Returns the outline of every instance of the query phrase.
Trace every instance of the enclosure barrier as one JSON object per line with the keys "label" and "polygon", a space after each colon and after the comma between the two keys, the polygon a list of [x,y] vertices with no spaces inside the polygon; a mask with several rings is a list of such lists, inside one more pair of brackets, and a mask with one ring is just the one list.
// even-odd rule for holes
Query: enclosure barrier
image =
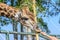
{"label": "enclosure barrier", "polygon": [[[35,40],[39,40],[38,39],[39,36],[45,38],[43,39],[48,39],[46,40],[50,39],[46,36],[38,33],[34,33],[22,32],[13,32],[1,30],[0,33],[1,34],[6,34],[6,40],[9,40],[9,34],[15,34],[22,35],[20,34],[27,35],[35,35],[37,39]],[[55,36],[54,34],[53,36]],[[59,36],[60,36],[60,35],[59,34]]]}

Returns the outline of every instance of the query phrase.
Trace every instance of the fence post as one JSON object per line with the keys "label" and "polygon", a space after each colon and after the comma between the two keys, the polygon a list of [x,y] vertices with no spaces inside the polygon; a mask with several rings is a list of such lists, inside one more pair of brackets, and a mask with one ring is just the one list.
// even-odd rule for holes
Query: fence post
{"label": "fence post", "polygon": [[[24,39],[24,35],[21,34],[21,35],[20,39],[23,40]],[[21,23],[21,32],[23,32],[23,25]]]}
{"label": "fence post", "polygon": [[6,40],[9,40],[9,33],[6,33]]}
{"label": "fence post", "polygon": [[39,35],[40,34],[36,33],[36,40],[39,40]]}
{"label": "fence post", "polygon": [[[13,26],[13,31],[17,32],[18,31],[17,28],[17,23],[18,25],[17,21],[12,20],[14,21],[12,22]],[[14,40],[18,40],[18,35],[16,34],[14,34]]]}
{"label": "fence post", "polygon": [[[27,40],[31,40],[31,38],[32,40],[31,35],[27,35]],[[27,32],[31,32],[31,29],[29,28],[27,28]]]}

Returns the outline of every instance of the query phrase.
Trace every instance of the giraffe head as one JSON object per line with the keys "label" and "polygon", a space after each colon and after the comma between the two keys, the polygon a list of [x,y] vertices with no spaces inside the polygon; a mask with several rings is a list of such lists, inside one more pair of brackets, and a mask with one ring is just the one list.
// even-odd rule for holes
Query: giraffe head
{"label": "giraffe head", "polygon": [[28,7],[23,7],[22,10],[20,17],[20,21],[23,26],[26,26],[31,28],[32,30],[34,26],[35,28],[36,26],[36,22],[35,22],[33,13],[30,11]]}

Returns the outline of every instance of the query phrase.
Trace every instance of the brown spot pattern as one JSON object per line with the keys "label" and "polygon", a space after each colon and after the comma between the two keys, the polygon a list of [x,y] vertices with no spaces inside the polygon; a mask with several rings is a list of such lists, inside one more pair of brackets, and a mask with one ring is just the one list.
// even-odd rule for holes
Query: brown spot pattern
{"label": "brown spot pattern", "polygon": [[9,6],[3,3],[0,3],[0,16],[4,16],[13,18],[14,14],[17,12],[19,12],[19,10],[14,8],[14,7]]}

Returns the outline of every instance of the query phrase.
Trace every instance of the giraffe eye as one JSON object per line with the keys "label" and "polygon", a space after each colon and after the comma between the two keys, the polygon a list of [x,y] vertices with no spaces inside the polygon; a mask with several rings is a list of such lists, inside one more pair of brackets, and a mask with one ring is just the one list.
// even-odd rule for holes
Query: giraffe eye
{"label": "giraffe eye", "polygon": [[28,20],[28,18],[24,17],[20,18],[23,20]]}

